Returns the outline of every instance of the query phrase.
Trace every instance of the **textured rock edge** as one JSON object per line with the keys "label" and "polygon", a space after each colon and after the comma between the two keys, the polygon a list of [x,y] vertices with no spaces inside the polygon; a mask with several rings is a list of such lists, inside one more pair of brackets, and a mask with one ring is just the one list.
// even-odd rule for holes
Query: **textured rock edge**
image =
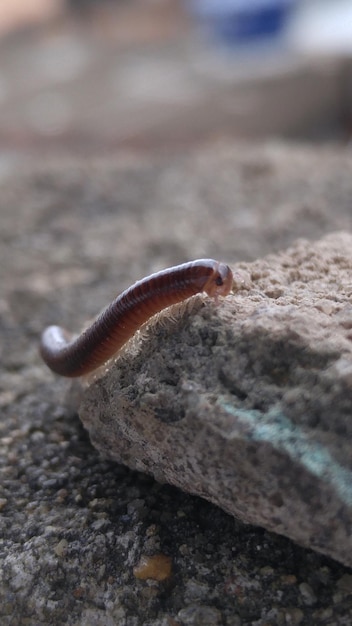
{"label": "textured rock edge", "polygon": [[95,446],[106,456],[212,501],[243,521],[263,526],[351,565],[352,480],[350,443],[352,431],[350,394],[352,375],[351,341],[352,315],[351,311],[352,237],[346,233],[331,235],[316,243],[300,241],[287,251],[250,264],[240,264],[235,269],[235,294],[218,307],[199,298],[172,320],[168,312],[146,328],[141,340],[137,338],[109,370],[87,388],[79,413]]}

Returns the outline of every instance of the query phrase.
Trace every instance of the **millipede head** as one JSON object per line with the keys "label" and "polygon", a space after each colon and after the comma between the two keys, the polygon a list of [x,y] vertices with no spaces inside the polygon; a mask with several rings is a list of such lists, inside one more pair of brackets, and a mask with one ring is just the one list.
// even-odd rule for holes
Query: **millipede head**
{"label": "millipede head", "polygon": [[233,284],[233,275],[231,270],[228,265],[220,262],[216,262],[213,273],[204,288],[204,291],[211,297],[217,298],[219,296],[226,296],[231,292]]}

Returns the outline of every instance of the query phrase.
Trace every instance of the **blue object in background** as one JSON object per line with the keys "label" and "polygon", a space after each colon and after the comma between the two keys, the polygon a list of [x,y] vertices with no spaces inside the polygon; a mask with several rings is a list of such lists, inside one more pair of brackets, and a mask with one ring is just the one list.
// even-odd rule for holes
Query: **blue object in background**
{"label": "blue object in background", "polygon": [[296,0],[190,0],[191,10],[201,22],[205,24],[216,37],[222,41],[230,44],[253,43],[263,40],[274,39],[280,36],[287,19]]}

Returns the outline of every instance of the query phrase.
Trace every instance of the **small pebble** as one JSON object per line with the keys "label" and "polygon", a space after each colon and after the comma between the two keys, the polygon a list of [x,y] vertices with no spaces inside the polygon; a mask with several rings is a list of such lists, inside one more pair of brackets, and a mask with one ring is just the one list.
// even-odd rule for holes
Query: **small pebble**
{"label": "small pebble", "polygon": [[339,590],[343,591],[345,593],[351,594],[352,592],[352,575],[350,574],[344,574],[337,582],[337,586]]}
{"label": "small pebble", "polygon": [[62,557],[65,556],[67,552],[68,544],[67,540],[63,539],[54,547],[54,551],[55,553],[58,557]]}
{"label": "small pebble", "polygon": [[150,579],[158,581],[163,581],[170,577],[172,572],[172,562],[171,557],[163,554],[157,554],[153,556],[142,555],[142,556],[138,564],[134,567],[133,572],[134,576],[138,579],[145,580]]}
{"label": "small pebble", "polygon": [[309,606],[314,605],[317,601],[317,599],[311,587],[308,583],[304,582],[303,582],[299,585],[299,589],[303,598],[305,604]]}

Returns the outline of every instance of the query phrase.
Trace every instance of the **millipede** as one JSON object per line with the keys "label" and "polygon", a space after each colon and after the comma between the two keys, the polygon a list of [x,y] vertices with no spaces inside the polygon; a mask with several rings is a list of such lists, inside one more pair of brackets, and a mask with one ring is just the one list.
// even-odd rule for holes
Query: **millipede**
{"label": "millipede", "polygon": [[60,326],[49,326],[43,331],[40,342],[40,353],[43,360],[54,373],[67,377],[78,377],[88,374],[101,366],[119,351],[135,332],[153,316],[169,306],[179,303],[198,293],[205,292],[208,296],[217,299],[230,293],[233,283],[233,275],[228,265],[212,259],[199,259],[160,271],[140,280],[124,291],[109,305],[102,312],[93,323],[78,336],[74,337]]}

